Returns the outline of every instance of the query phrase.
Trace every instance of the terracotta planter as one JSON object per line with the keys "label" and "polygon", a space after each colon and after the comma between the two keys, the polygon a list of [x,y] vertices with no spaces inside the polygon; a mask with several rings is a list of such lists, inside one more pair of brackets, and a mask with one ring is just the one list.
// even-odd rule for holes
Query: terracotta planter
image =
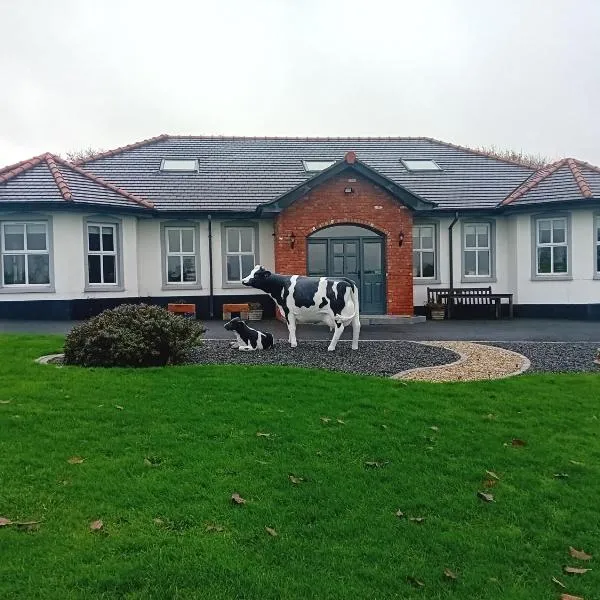
{"label": "terracotta planter", "polygon": [[431,319],[434,320],[444,320],[445,316],[445,309],[430,309]]}
{"label": "terracotta planter", "polygon": [[170,312],[178,314],[185,317],[192,318],[196,318],[196,308],[195,304],[168,304],[166,309]]}

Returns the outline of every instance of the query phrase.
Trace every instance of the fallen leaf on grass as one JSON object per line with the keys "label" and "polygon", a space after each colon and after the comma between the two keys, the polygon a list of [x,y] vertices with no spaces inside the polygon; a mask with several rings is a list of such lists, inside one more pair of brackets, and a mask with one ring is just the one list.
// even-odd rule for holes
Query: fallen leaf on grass
{"label": "fallen leaf on grass", "polygon": [[242,505],[246,503],[246,500],[243,498],[237,493],[233,493],[231,497],[232,502],[237,505]]}
{"label": "fallen leaf on grass", "polygon": [[277,537],[278,535],[277,531],[274,529],[270,527],[265,527],[266,532],[270,535],[274,537]]}
{"label": "fallen leaf on grass", "polygon": [[41,521],[25,521],[23,522],[14,522],[13,525],[17,527],[19,529],[27,531],[33,531],[39,529],[39,524],[40,526]]}
{"label": "fallen leaf on grass", "polygon": [[115,405],[115,408],[119,410],[124,410],[124,407],[120,405]]}
{"label": "fallen leaf on grass", "polygon": [[449,579],[453,580],[457,580],[459,578],[458,577],[454,572],[447,568],[445,568],[444,571],[444,576]]}
{"label": "fallen leaf on grass", "polygon": [[412,576],[407,576],[407,582],[412,585],[416,587],[424,587],[425,583]]}
{"label": "fallen leaf on grass", "polygon": [[270,433],[262,432],[257,432],[256,435],[258,437],[265,437],[267,438],[271,436],[271,434]]}
{"label": "fallen leaf on grass", "polygon": [[101,520],[94,520],[96,521],[91,522],[89,526],[89,527],[91,531],[100,531],[103,527],[103,521]]}
{"label": "fallen leaf on grass", "polygon": [[513,438],[511,442],[512,446],[522,447],[527,445],[527,442],[521,439],[517,438]]}
{"label": "fallen leaf on grass", "polygon": [[12,520],[9,519],[4,517],[0,517],[0,527],[8,526],[12,524],[13,523]]}
{"label": "fallen leaf on grass", "polygon": [[487,420],[495,420],[497,417],[497,415],[490,413],[491,414],[484,415],[484,417],[483,418]]}
{"label": "fallen leaf on grass", "polygon": [[365,467],[372,468],[381,468],[385,466],[390,462],[388,461],[367,461],[364,463]]}
{"label": "fallen leaf on grass", "polygon": [[144,457],[144,465],[148,467],[157,467],[161,465],[162,459],[158,457],[154,456]]}
{"label": "fallen leaf on grass", "polygon": [[561,587],[561,588],[566,589],[566,585],[565,585],[560,581],[557,578],[553,577],[551,578],[552,582],[556,584]]}
{"label": "fallen leaf on grass", "polygon": [[492,494],[480,491],[477,492],[477,497],[485,501],[486,502],[490,503],[494,502],[494,497]]}
{"label": "fallen leaf on grass", "polygon": [[580,466],[584,465],[584,463],[579,461],[571,460],[569,462],[574,465],[576,465]]}
{"label": "fallen leaf on grass", "polygon": [[205,530],[208,532],[215,532],[220,533],[218,532],[223,532],[225,528],[223,526],[215,524],[207,524]]}
{"label": "fallen leaf on grass", "polygon": [[428,428],[435,432],[438,432],[439,431],[439,427],[434,425],[435,426],[431,426]]}
{"label": "fallen leaf on grass", "polygon": [[345,421],[342,420],[338,418],[337,417],[336,422],[339,424],[345,425]]}
{"label": "fallen leaf on grass", "polygon": [[552,476],[554,476],[554,478],[563,479],[569,478],[569,475],[566,473],[556,473]]}
{"label": "fallen leaf on grass", "polygon": [[164,521],[160,518],[154,518],[153,521],[157,526],[161,526],[164,525]]}
{"label": "fallen leaf on grass", "polygon": [[567,566],[564,566],[563,569],[565,573],[572,574],[584,574],[587,572],[591,570],[592,569],[587,568],[583,568]]}
{"label": "fallen leaf on grass", "polygon": [[488,476],[489,477],[496,480],[500,480],[500,476],[498,476],[495,472],[487,470],[485,472]]}
{"label": "fallen leaf on grass", "polygon": [[410,521],[418,523],[422,523],[425,521],[425,517],[410,517],[409,520]]}
{"label": "fallen leaf on grass", "polygon": [[561,600],[584,600],[584,598],[583,597],[571,595],[571,594],[570,594],[565,593],[561,594]]}
{"label": "fallen leaf on grass", "polygon": [[328,423],[332,420],[328,417],[321,417],[320,419],[322,423]]}
{"label": "fallen leaf on grass", "polygon": [[2,405],[8,404],[12,401],[10,400],[0,400],[0,404],[4,404]]}
{"label": "fallen leaf on grass", "polygon": [[398,509],[395,514],[398,518],[402,518],[404,517],[404,513],[399,509]]}
{"label": "fallen leaf on grass", "polygon": [[290,480],[292,484],[297,485],[305,480],[301,477],[297,477],[291,474],[289,476],[289,480]]}
{"label": "fallen leaf on grass", "polygon": [[86,459],[79,456],[73,456],[67,460],[68,463],[74,465],[83,463],[85,460]]}
{"label": "fallen leaf on grass", "polygon": [[574,558],[585,561],[592,560],[593,556],[586,553],[582,550],[577,550],[571,546],[569,548],[570,555]]}
{"label": "fallen leaf on grass", "polygon": [[384,430],[388,428],[388,426],[384,424],[382,424],[381,423],[380,428]]}

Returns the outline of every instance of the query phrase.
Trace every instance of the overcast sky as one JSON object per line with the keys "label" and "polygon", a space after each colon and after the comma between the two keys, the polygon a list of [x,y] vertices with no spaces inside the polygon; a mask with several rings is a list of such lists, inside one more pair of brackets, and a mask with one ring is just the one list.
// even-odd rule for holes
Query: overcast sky
{"label": "overcast sky", "polygon": [[427,1],[229,0],[222,2],[167,0],[0,0],[0,166],[47,151],[58,152],[90,146],[107,149],[163,133],[186,134],[349,136],[430,136],[460,144],[509,148],[550,157],[573,156],[600,165],[600,0],[451,0]]}

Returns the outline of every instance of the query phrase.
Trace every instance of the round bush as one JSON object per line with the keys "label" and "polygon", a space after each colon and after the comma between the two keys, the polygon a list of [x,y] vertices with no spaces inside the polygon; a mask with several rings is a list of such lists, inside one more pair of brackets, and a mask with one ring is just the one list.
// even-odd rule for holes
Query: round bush
{"label": "round bush", "polygon": [[74,365],[111,367],[116,366],[143,367],[160,366],[185,362],[191,349],[199,343],[199,339],[204,330],[198,322],[171,313],[161,307],[142,304],[137,305],[122,305],[114,309],[106,310],[99,315],[75,327],[67,336],[65,344],[65,363]]}

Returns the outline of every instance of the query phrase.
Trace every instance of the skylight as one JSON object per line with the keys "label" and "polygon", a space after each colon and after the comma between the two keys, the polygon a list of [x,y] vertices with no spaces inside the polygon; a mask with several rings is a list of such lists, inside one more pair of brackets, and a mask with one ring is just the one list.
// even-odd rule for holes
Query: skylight
{"label": "skylight", "polygon": [[333,165],[337,161],[333,160],[302,160],[305,171],[310,172],[317,172],[322,171],[328,168]]}
{"label": "skylight", "polygon": [[401,159],[402,164],[410,171],[438,171],[442,170],[440,166],[433,160],[429,159]]}
{"label": "skylight", "polygon": [[186,172],[194,172],[198,171],[198,159],[163,159],[161,166],[161,171]]}

